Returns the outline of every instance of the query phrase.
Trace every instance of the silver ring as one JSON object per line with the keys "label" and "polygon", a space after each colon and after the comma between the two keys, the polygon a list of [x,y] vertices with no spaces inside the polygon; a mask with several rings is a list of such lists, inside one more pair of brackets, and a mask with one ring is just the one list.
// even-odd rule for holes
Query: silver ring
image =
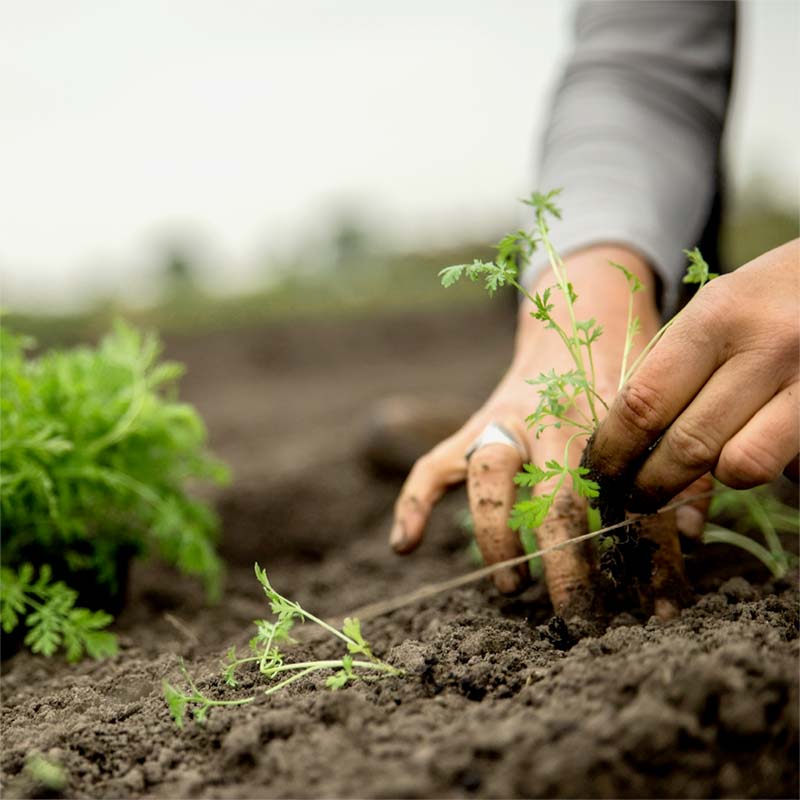
{"label": "silver ring", "polygon": [[465,453],[465,457],[468,462],[477,450],[487,445],[494,444],[501,444],[515,448],[520,454],[524,461],[528,458],[527,450],[523,446],[506,428],[496,422],[492,422],[487,425]]}

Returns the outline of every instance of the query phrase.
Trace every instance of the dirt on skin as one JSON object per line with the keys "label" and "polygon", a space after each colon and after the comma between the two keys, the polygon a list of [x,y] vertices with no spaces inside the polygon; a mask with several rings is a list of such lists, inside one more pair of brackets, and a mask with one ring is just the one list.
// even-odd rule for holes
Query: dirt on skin
{"label": "dirt on skin", "polygon": [[[133,571],[127,607],[118,620],[122,652],[109,661],[71,666],[18,653],[3,661],[2,779],[5,796],[47,794],[25,771],[26,760],[36,752],[63,766],[67,785],[48,794],[69,797],[798,797],[798,599],[796,577],[777,583],[746,556],[719,546],[693,548],[686,562],[697,601],[670,623],[619,612],[605,629],[552,617],[544,588],[538,583],[515,598],[501,598],[488,583],[476,584],[363,623],[364,632],[377,653],[406,672],[405,677],[354,683],[335,693],[324,689],[324,673],[243,707],[213,710],[206,724],[174,728],[161,693],[162,678],[179,683],[178,654],[209,696],[230,698],[259,692],[259,674],[245,668],[236,691],[222,685],[218,661],[230,644],[246,645],[251,620],[267,612],[252,570],[254,559],[267,567],[276,588],[322,616],[333,616],[470,569],[465,535],[454,521],[465,495],[456,492],[444,501],[419,552],[402,560],[385,544],[397,483],[373,476],[360,459],[371,404],[392,392],[479,402],[501,372],[508,356],[511,321],[497,309],[441,319],[417,315],[376,322],[329,323],[170,343],[171,354],[189,362],[188,398],[202,407],[217,450],[232,462],[239,480],[218,497],[229,576],[222,604],[206,608],[197,585],[161,566],[138,564]],[[296,659],[338,657],[337,641],[312,633],[290,652]]]}

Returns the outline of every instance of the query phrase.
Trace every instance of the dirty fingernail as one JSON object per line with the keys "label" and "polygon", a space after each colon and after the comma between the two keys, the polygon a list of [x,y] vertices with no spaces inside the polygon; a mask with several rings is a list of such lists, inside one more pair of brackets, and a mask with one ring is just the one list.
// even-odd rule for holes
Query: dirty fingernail
{"label": "dirty fingernail", "polygon": [[406,547],[408,541],[408,537],[405,528],[405,526],[401,521],[397,521],[393,525],[390,536],[390,544],[393,549],[398,552],[402,552]]}
{"label": "dirty fingernail", "polygon": [[520,586],[521,579],[518,573],[510,569],[503,569],[494,574],[494,582],[498,590],[505,594],[509,594],[515,592]]}
{"label": "dirty fingernail", "polygon": [[687,505],[679,507],[676,511],[676,523],[679,531],[686,536],[690,538],[698,538],[702,535],[705,525],[705,516],[702,512],[695,508]]}

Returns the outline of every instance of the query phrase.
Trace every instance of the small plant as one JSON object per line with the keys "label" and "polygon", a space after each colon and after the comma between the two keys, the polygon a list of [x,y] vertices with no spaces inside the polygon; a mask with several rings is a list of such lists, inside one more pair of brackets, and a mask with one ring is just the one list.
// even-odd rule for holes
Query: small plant
{"label": "small plant", "polygon": [[[586,466],[571,468],[568,463],[569,450],[575,440],[588,440],[599,423],[598,407],[608,408],[607,401],[597,392],[593,347],[602,335],[602,327],[593,319],[579,320],[574,307],[578,297],[569,279],[566,265],[550,241],[548,218],[562,218],[555,199],[560,189],[543,194],[536,192],[523,202],[535,210],[535,226],[531,231],[519,230],[504,237],[496,246],[498,253],[494,262],[479,261],[445,268],[439,273],[443,286],[449,287],[465,275],[473,281],[483,280],[490,297],[506,284],[512,286],[533,304],[532,317],[557,334],[570,356],[573,368],[560,374],[552,369],[527,382],[537,387],[539,399],[537,407],[526,419],[529,428],[534,428],[537,438],[548,428],[567,428],[573,431],[566,442],[562,461],[550,460],[543,465],[525,464],[515,479],[517,486],[530,489],[545,481],[553,481],[552,491],[516,502],[508,524],[515,530],[535,530],[543,523],[556,497],[568,481],[576,494],[593,502],[597,501],[601,490]],[[633,364],[628,365],[632,344],[639,330],[639,319],[633,315],[633,296],[643,288],[638,279],[623,266],[612,262],[612,266],[623,274],[630,292],[626,338],[620,371],[619,386],[623,385],[633,374],[643,359],[671,325],[671,320],[656,334]],[[555,281],[554,285],[532,296],[518,281],[518,275],[540,246],[546,252]],[[701,287],[713,277],[699,250],[686,251],[689,265],[684,281]],[[566,305],[568,322],[565,328],[553,316],[553,291],[561,292]],[[614,539],[634,544],[636,539],[622,533],[613,535]]]}
{"label": "small plant", "polygon": [[[222,677],[227,685],[234,688],[239,685],[235,675],[242,666],[255,664],[260,672],[270,684],[263,691],[263,695],[270,695],[315,672],[326,671],[333,673],[326,679],[326,686],[334,691],[364,675],[403,675],[402,671],[376,657],[361,632],[359,619],[345,618],[341,630],[318,618],[275,590],[269,581],[265,571],[256,563],[255,574],[263,589],[275,617],[273,621],[262,619],[255,621],[256,635],[250,639],[248,655],[240,655],[235,646],[229,649],[223,662]],[[312,622],[343,642],[346,651],[338,659],[287,662],[280,646],[293,643],[290,633],[297,622]],[[190,709],[195,721],[204,722],[211,707],[241,705],[254,701],[255,696],[231,700],[215,700],[204,695],[198,688],[182,663],[181,672],[189,687],[189,692],[181,691],[165,680],[163,684],[164,695],[175,723],[180,729],[184,725],[186,713]]]}
{"label": "small plant", "polygon": [[26,759],[23,774],[38,791],[34,796],[41,796],[41,790],[52,793],[61,793],[67,787],[68,775],[63,766],[54,760],[37,753],[32,753]]}
{"label": "small plant", "polygon": [[103,608],[122,592],[129,557],[138,554],[158,555],[182,571],[202,578],[211,596],[218,594],[221,566],[214,548],[216,521],[207,505],[189,496],[186,485],[195,480],[225,481],[226,467],[205,453],[205,428],[193,407],[177,401],[175,385],[184,368],[175,362],[159,362],[159,340],[118,322],[97,348],[82,347],[50,351],[33,359],[25,353],[33,343],[0,327],[0,511],[2,515],[2,584],[0,588],[0,618],[6,635],[27,627],[25,642],[36,652],[50,657],[62,645],[71,661],[87,654],[96,658],[113,652],[111,634],[100,632],[111,620],[110,615],[75,606],[79,599]]}
{"label": "small plant", "polygon": [[28,628],[24,641],[32,651],[50,657],[63,645],[68,662],[80,660],[85,654],[98,659],[117,653],[116,637],[104,630],[112,621],[112,616],[104,612],[75,607],[77,593],[60,581],[53,581],[49,565],[43,565],[35,579],[33,565],[25,563],[17,572],[4,567],[0,568],[0,619],[4,631],[12,632],[23,617]]}
{"label": "small plant", "polygon": [[[732,521],[733,529],[720,525],[715,521],[707,525],[702,540],[707,544],[721,543],[736,546],[748,552],[762,562],[776,578],[783,578],[789,569],[797,564],[797,556],[783,548],[779,535],[779,531],[796,535],[800,532],[800,515],[797,510],[783,504],[765,487],[739,491],[720,486],[711,503],[709,515],[713,519],[721,516]],[[764,540],[762,544],[747,534],[755,530],[760,532]]]}
{"label": "small plant", "polygon": [[[481,261],[448,267],[439,272],[442,284],[448,288],[465,275],[473,281],[483,280],[490,297],[506,284],[513,287],[531,302],[534,308],[530,315],[559,336],[570,356],[573,368],[563,373],[545,372],[528,382],[538,388],[539,404],[525,420],[538,438],[546,428],[568,428],[574,431],[565,444],[563,463],[551,459],[542,466],[527,463],[515,478],[516,485],[530,489],[545,481],[555,481],[551,492],[516,502],[508,524],[522,535],[527,552],[536,547],[530,538],[545,519],[559,491],[569,480],[575,493],[597,504],[601,489],[585,466],[568,467],[568,451],[574,440],[590,438],[598,424],[598,406],[607,407],[607,401],[596,392],[593,347],[603,333],[594,319],[579,320],[575,313],[576,294],[568,276],[566,266],[549,239],[548,217],[562,217],[554,201],[559,189],[545,194],[535,193],[523,202],[535,210],[535,229],[511,232],[496,245],[498,254],[494,262]],[[777,530],[798,531],[798,514],[761,489],[740,492],[724,489],[715,498],[711,513],[736,512],[737,527],[762,532],[766,547],[750,537],[742,530],[732,530],[715,524],[706,528],[704,542],[737,545],[761,560],[777,578],[783,576],[796,559],[782,547]],[[647,580],[653,543],[639,538],[634,527],[613,532],[601,545],[601,565],[615,583],[643,582]],[[634,313],[634,295],[644,288],[638,278],[622,265],[610,262],[625,278],[629,292],[626,336],[620,368],[618,387],[623,387],[677,317],[673,317],[658,331],[634,361],[629,364],[633,344],[641,325]],[[532,296],[516,279],[539,247],[545,248],[556,284]],[[684,251],[689,261],[683,282],[700,288],[718,275],[710,271],[698,248]],[[560,291],[567,307],[568,325],[563,328],[553,317],[552,291]],[[602,521],[607,525],[619,521],[611,515]],[[599,528],[599,520],[593,519],[591,527]]]}

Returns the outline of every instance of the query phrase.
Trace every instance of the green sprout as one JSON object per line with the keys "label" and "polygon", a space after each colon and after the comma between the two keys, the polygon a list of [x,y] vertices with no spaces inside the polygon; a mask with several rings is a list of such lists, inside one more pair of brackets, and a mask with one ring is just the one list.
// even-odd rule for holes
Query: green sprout
{"label": "green sprout", "polygon": [[[494,262],[479,261],[445,268],[439,274],[443,287],[451,286],[463,276],[475,282],[482,279],[490,296],[505,285],[510,285],[530,301],[534,308],[530,315],[558,335],[570,356],[573,368],[560,374],[550,370],[527,382],[537,387],[539,402],[533,413],[525,421],[538,437],[547,428],[571,428],[574,432],[567,440],[562,463],[552,459],[542,467],[527,463],[515,479],[518,486],[531,489],[542,481],[553,480],[553,490],[519,502],[514,506],[509,525],[516,530],[534,530],[542,524],[558,493],[568,480],[577,495],[591,499],[599,495],[599,486],[588,478],[588,470],[583,467],[570,468],[568,464],[569,448],[576,439],[589,437],[599,423],[597,406],[609,407],[595,388],[596,380],[593,346],[602,335],[602,327],[593,319],[579,320],[575,312],[576,294],[568,276],[567,267],[550,240],[548,218],[560,219],[561,213],[555,202],[559,189],[544,194],[536,192],[522,202],[534,209],[536,226],[531,231],[519,230],[504,237],[497,245],[497,256]],[[533,295],[518,282],[518,275],[540,246],[546,251],[555,281],[553,286]],[[559,291],[565,299],[568,316],[566,328],[553,317],[553,291]],[[636,334],[631,320],[629,335],[631,339]]]}
{"label": "green sprout", "polygon": [[[56,761],[46,757],[35,751],[27,756],[24,768],[24,774],[35,786],[50,792],[61,793],[66,787],[68,780],[68,775],[63,766]],[[39,793],[33,796],[41,796]]]}
{"label": "green sprout", "polygon": [[[729,544],[745,550],[764,564],[776,579],[784,577],[789,569],[797,564],[797,556],[785,549],[779,536],[780,532],[797,535],[800,531],[800,515],[797,510],[782,503],[764,487],[741,491],[719,486],[710,506],[710,518],[724,515],[735,520],[734,529],[728,528],[713,522],[706,526],[702,541],[707,544]],[[754,530],[760,532],[764,540],[764,545],[747,534]]]}
{"label": "green sprout", "polygon": [[118,649],[116,636],[104,630],[113,620],[112,616],[100,610],[95,611],[75,606],[78,593],[60,581],[53,582],[50,567],[44,564],[35,579],[33,566],[26,562],[17,572],[4,567],[0,568],[0,622],[5,633],[11,633],[23,618],[28,629],[23,642],[35,653],[50,657],[60,648],[64,647],[67,661],[74,662],[80,660],[85,654],[97,659],[115,655]]}
{"label": "green sprout", "polygon": [[[595,319],[579,320],[575,312],[576,294],[568,276],[567,267],[550,240],[548,218],[562,218],[555,201],[560,189],[543,194],[536,192],[522,202],[535,210],[535,227],[530,231],[518,230],[505,236],[496,246],[497,256],[493,262],[476,261],[443,269],[439,274],[443,286],[450,287],[463,276],[475,281],[483,280],[488,294],[492,297],[502,286],[511,285],[533,305],[531,316],[558,335],[570,356],[573,368],[559,374],[552,369],[526,381],[537,388],[539,400],[535,410],[525,419],[529,429],[533,429],[537,438],[548,428],[568,428],[574,431],[567,441],[562,463],[551,459],[542,467],[530,463],[514,478],[517,486],[531,489],[544,481],[554,481],[550,492],[519,501],[512,508],[509,526],[527,538],[543,523],[558,493],[569,479],[574,493],[591,501],[599,496],[599,487],[584,467],[568,467],[569,448],[576,439],[588,439],[599,424],[597,406],[609,407],[596,390],[593,346],[603,334]],[[739,546],[759,558],[778,578],[785,574],[794,557],[783,549],[777,531],[782,526],[796,532],[798,525],[797,515],[766,494],[755,492],[735,492],[731,490],[715,498],[715,509],[734,508],[739,510],[744,524],[760,530],[767,544],[761,544],[743,533],[716,525],[708,527],[703,540],[709,543],[722,542]],[[640,320],[634,313],[634,298],[643,288],[641,281],[623,265],[609,262],[625,279],[629,292],[625,343],[621,362],[618,389],[627,383],[647,356],[674,323],[678,316],[667,321],[646,345],[635,360],[629,364],[633,344],[640,331]],[[544,248],[556,283],[532,296],[517,279],[539,247]],[[698,248],[683,251],[689,262],[682,282],[702,288],[718,275],[712,272]],[[553,291],[561,292],[567,308],[568,322],[564,328],[553,317]],[[591,525],[597,530],[600,521],[593,519]]]}
{"label": "green sprout", "polygon": [[[317,617],[282,595],[272,586],[264,569],[255,563],[255,574],[268,600],[275,620],[255,620],[256,634],[249,640],[249,653],[241,656],[234,645],[229,649],[223,662],[222,676],[226,684],[234,689],[239,685],[235,674],[243,665],[254,664],[269,683],[263,691],[263,695],[270,695],[313,673],[321,671],[331,672],[326,681],[326,686],[333,691],[342,688],[348,683],[370,675],[403,675],[402,671],[376,657],[362,634],[359,619],[346,617],[340,630]],[[288,662],[280,645],[292,644],[291,632],[297,622],[312,622],[345,644],[345,653],[336,659]],[[254,701],[256,695],[234,700],[214,700],[204,695],[181,663],[181,671],[189,687],[189,692],[181,691],[166,681],[163,682],[164,695],[176,725],[183,727],[187,710],[191,710],[196,721],[204,721],[210,707],[241,705]]]}

